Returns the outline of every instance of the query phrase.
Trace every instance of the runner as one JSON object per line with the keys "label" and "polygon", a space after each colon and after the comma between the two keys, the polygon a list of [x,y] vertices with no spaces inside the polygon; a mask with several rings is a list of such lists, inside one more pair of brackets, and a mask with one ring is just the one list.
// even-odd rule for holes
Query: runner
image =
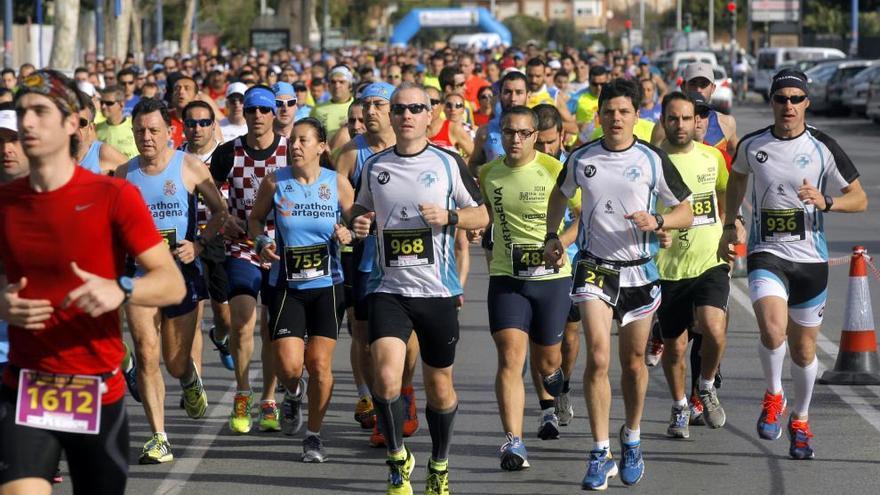
{"label": "runner", "polygon": [[[392,124],[398,141],[394,148],[376,154],[367,161],[363,171],[354,211],[354,228],[360,238],[369,234],[374,218],[378,250],[375,267],[368,282],[371,350],[374,364],[373,398],[380,427],[386,438],[389,464],[388,494],[411,494],[410,476],[416,461],[403,442],[401,429],[404,418],[404,402],[400,395],[407,341],[414,329],[419,339],[427,399],[426,415],[432,440],[432,455],[428,467],[425,494],[448,494],[448,453],[458,404],[452,381],[452,369],[459,332],[455,298],[462,293],[455,272],[455,259],[451,249],[455,228],[472,229],[487,225],[488,216],[477,188],[460,158],[429,144],[426,135],[431,109],[428,96],[422,87],[402,84],[392,98]],[[416,200],[412,191],[420,191]]]}
{"label": "runner", "polygon": [[[529,466],[527,451],[522,439],[523,412],[525,401],[522,371],[527,353],[531,350],[531,363],[541,377],[536,385],[541,411],[537,435],[542,440],[559,438],[558,419],[555,413],[555,398],[561,394],[565,377],[560,367],[562,359],[560,350],[565,320],[571,304],[566,296],[570,285],[571,266],[568,260],[560,267],[546,267],[543,258],[541,233],[545,231],[544,215],[550,192],[562,167],[560,161],[534,149],[538,120],[534,112],[525,106],[515,106],[507,111],[502,119],[503,144],[506,154],[482,167],[479,181],[482,194],[492,206],[490,216],[493,235],[492,259],[489,269],[488,305],[490,329],[498,354],[498,365],[495,386],[502,424],[508,440],[501,447],[501,468],[507,470],[518,470]],[[577,224],[561,233],[563,245],[569,245],[575,241]],[[569,200],[573,208],[577,208],[577,197]]]}
{"label": "runner", "polygon": [[[620,430],[622,456],[621,477],[625,485],[637,484],[644,475],[640,438],[640,423],[648,378],[643,355],[650,329],[651,317],[661,303],[657,271],[652,258],[658,248],[652,232],[662,227],[681,228],[691,225],[692,215],[688,200],[690,192],[664,152],[634,138],[633,129],[637,119],[640,91],[634,82],[618,79],[603,87],[599,102],[600,124],[609,131],[602,139],[582,147],[572,153],[560,175],[549,204],[545,256],[551,264],[562,265],[564,250],[556,232],[565,210],[565,198],[571,198],[581,188],[583,201],[578,245],[580,249],[572,290],[572,300],[579,302],[588,350],[584,384],[594,445],[589,453],[587,472],[582,481],[583,489],[605,490],[608,478],[617,475],[618,469],[610,454],[609,427],[611,392],[608,374],[610,355],[610,335],[612,320],[618,319],[623,395],[627,420]],[[665,216],[656,212],[656,196],[673,209]]]}
{"label": "runner", "polygon": [[[329,404],[333,386],[332,359],[345,307],[338,245],[351,243],[351,232],[340,222],[340,218],[348,221],[355,193],[346,178],[320,166],[321,156],[327,151],[325,130],[316,119],[306,118],[294,124],[290,147],[290,166],[279,169],[262,180],[249,220],[249,236],[254,240],[263,261],[274,264],[269,281],[274,290],[274,298],[270,305],[270,321],[275,368],[280,380],[287,390],[296,390],[303,379],[303,365],[308,371],[308,425],[303,441],[302,461],[307,462],[325,462],[326,454],[320,433],[323,419]],[[294,412],[282,417],[282,431],[289,436],[299,430],[302,422],[301,398],[286,392],[282,409]],[[277,213],[275,239],[264,236],[266,218],[271,210]]]}
{"label": "runner", "polygon": [[[178,379],[183,390],[184,404],[188,416],[195,419],[203,417],[207,409],[207,396],[196,363],[192,357],[193,342],[199,321],[198,304],[207,297],[202,267],[198,257],[203,247],[202,241],[196,239],[195,202],[197,194],[204,198],[212,214],[212,219],[205,228],[204,235],[210,239],[225,224],[228,217],[218,190],[211,180],[209,170],[200,161],[168,147],[170,122],[167,108],[159,99],[143,99],[133,110],[135,139],[141,155],[119,167],[115,175],[132,183],[139,189],[152,213],[156,227],[177,261],[187,287],[187,295],[180,304],[165,307],[127,306],[125,312],[134,344],[137,366],[138,390],[153,434],[145,444],[139,459],[140,464],[157,464],[173,460],[173,454],[165,431],[164,416],[165,386],[160,367],[160,354],[170,375]],[[137,265],[136,275],[142,274],[142,267]]]}
{"label": "runner", "polygon": [[226,93],[226,109],[227,117],[219,121],[222,137],[224,143],[231,141],[240,136],[246,135],[248,130],[243,107],[244,95],[248,88],[243,83],[238,82],[228,85]]}
{"label": "runner", "polygon": [[[165,306],[179,303],[186,293],[183,281],[136,188],[122,181],[96,175],[74,164],[79,105],[75,84],[59,72],[39,71],[24,79],[15,99],[23,151],[29,160],[31,173],[0,188],[0,283],[5,289],[0,300],[0,318],[9,322],[11,352],[0,392],[0,492],[12,494],[48,494],[63,450],[67,458],[75,493],[124,493],[128,468],[128,421],[122,401],[125,386],[118,366],[124,355],[117,309],[124,303]],[[41,398],[34,408],[28,407],[27,395],[75,395],[78,399],[58,406],[79,421],[51,422],[54,411]],[[145,271],[136,281],[123,275],[124,255],[133,256]],[[31,229],[34,209],[41,211],[41,229]],[[66,249],[62,256],[58,249],[58,235],[64,235]],[[24,424],[16,424],[17,411],[26,412]],[[23,231],[35,234],[21,237]]]}
{"label": "runner", "polygon": [[[385,446],[385,439],[376,422],[375,411],[370,392],[372,380],[372,362],[368,329],[367,282],[375,264],[376,248],[375,237],[371,235],[360,243],[351,255],[350,263],[346,263],[343,254],[343,266],[350,265],[350,273],[345,274],[353,279],[349,317],[351,324],[353,341],[351,361],[359,398],[355,410],[355,419],[366,429],[372,428],[369,444],[374,447]],[[366,132],[345,145],[337,163],[337,172],[342,176],[348,177],[353,185],[359,184],[364,165],[371,156],[396,145],[396,135],[391,125],[390,98],[396,88],[386,83],[373,83],[364,90],[360,104],[351,106],[361,108],[366,122]],[[406,360],[403,373],[401,394],[404,400],[405,417],[403,427],[404,438],[413,435],[419,427],[414,389],[412,382],[419,353],[418,339],[412,335],[407,343]]]}
{"label": "runner", "polygon": [[[248,128],[247,134],[219,146],[212,156],[210,170],[217,185],[229,184],[230,211],[238,220],[240,226],[245,226],[260,182],[265,176],[279,168],[287,166],[287,138],[274,133],[275,95],[267,86],[253,86],[244,95],[244,113]],[[252,427],[251,409],[253,402],[250,380],[250,363],[253,352],[253,335],[258,313],[257,309],[258,295],[263,306],[271,300],[272,292],[268,284],[268,271],[244,236],[227,241],[225,268],[228,278],[230,321],[229,349],[234,359],[237,389],[228,423],[233,433],[248,434]],[[279,412],[275,398],[276,381],[270,345],[262,345],[261,352],[263,386],[259,417],[260,431],[281,431]],[[264,343],[271,342],[264,307],[259,310],[260,322],[260,337]],[[273,236],[274,224],[269,221],[265,235]],[[290,391],[297,396],[304,391]]]}
{"label": "runner", "polygon": [[95,173],[112,174],[117,167],[129,160],[124,155],[109,145],[96,139],[96,128],[94,122],[94,118],[96,111],[91,99],[84,93],[79,92],[80,106],[78,128],[79,145],[77,159],[79,165]]}
{"label": "runner", "polygon": [[110,86],[101,91],[101,112],[106,120],[96,126],[96,135],[98,140],[108,144],[122,153],[129,160],[138,154],[133,135],[131,117],[123,117],[123,109],[124,93],[119,86]]}
{"label": "runner", "polygon": [[[567,426],[573,418],[574,411],[570,398],[570,380],[573,375],[580,348],[580,322],[581,318],[577,303],[571,302],[561,346],[562,360],[561,366],[564,378],[562,391],[555,399],[555,412],[560,426]],[[565,136],[561,116],[555,106],[543,104],[532,108],[538,118],[537,135],[535,146],[536,150],[554,157],[562,163],[566,160],[567,156],[563,149],[563,141]],[[564,228],[569,229],[572,225],[579,226],[580,202],[567,210],[564,219]],[[577,242],[572,242],[566,250],[569,263],[574,264],[576,260],[578,249]],[[536,389],[541,382],[539,373],[534,365],[534,361],[530,361],[533,381]]]}
{"label": "runner", "polygon": [[272,88],[275,95],[276,112],[275,131],[276,133],[289,138],[291,134],[297,111],[297,97],[292,85],[284,82],[277,82]]}
{"label": "runner", "polygon": [[[736,211],[741,206],[750,174],[752,174],[751,201],[753,208],[748,248],[749,290],[761,334],[759,355],[767,387],[757,425],[758,434],[762,439],[775,440],[782,435],[781,418],[787,406],[781,381],[787,341],[791,349],[794,403],[787,427],[790,440],[789,454],[794,459],[814,458],[808,412],[819,364],[815,352],[827,296],[828,253],[824,230],[824,215],[829,212],[854,213],[867,209],[867,197],[858,179],[859,173],[847,155],[833,139],[805,122],[805,113],[809,105],[807,77],[798,70],[784,69],[774,76],[770,90],[774,124],[747,135],[738,147],[728,187],[726,211]],[[745,241],[737,238],[735,227],[728,218],[718,250],[719,254],[733,259],[730,244]]]}
{"label": "runner", "polygon": [[560,113],[566,130],[574,134],[578,133],[578,128],[575,117],[571,114],[568,108],[569,95],[555,88],[548,86],[546,82],[546,74],[549,68],[543,58],[535,57],[528,61],[526,67],[526,74],[528,82],[529,97],[526,105],[531,108],[541,104],[548,104],[556,106]]}
{"label": "runner", "polygon": [[500,94],[498,99],[500,104],[501,113],[494,116],[488,123],[478,129],[474,139],[474,151],[468,162],[469,169],[475,178],[478,174],[479,167],[504,154],[501,142],[501,135],[500,120],[506,109],[519,105],[525,105],[529,100],[528,80],[523,73],[516,71],[511,71],[500,80],[499,87]]}
{"label": "runner", "polygon": [[656,261],[660,274],[663,297],[658,315],[661,332],[664,340],[663,367],[673,400],[672,414],[666,435],[675,438],[689,438],[690,411],[685,386],[687,344],[690,328],[702,335],[702,366],[691,371],[699,376],[698,395],[703,410],[702,417],[710,428],[721,428],[726,421],[725,413],[718,400],[715,384],[715,375],[726,345],[726,314],[729,291],[729,267],[712,248],[719,242],[725,215],[718,207],[724,203],[728,174],[723,157],[717,149],[694,141],[696,103],[682,92],[670,92],[663,100],[661,121],[666,138],[662,147],[693,194],[693,227],[679,230],[662,230],[657,234],[663,248],[657,254]]}
{"label": "runner", "polygon": [[590,136],[593,132],[598,124],[598,101],[603,87],[611,81],[610,76],[605,66],[601,65],[596,65],[589,68],[589,85],[587,89],[575,94],[571,99],[575,101],[574,105],[576,109],[575,115],[581,136]]}
{"label": "runner", "polygon": [[638,80],[642,90],[642,105],[638,112],[641,119],[647,120],[655,124],[659,123],[661,119],[662,108],[661,101],[657,95],[657,87],[655,82],[649,78]]}
{"label": "runner", "polygon": [[350,69],[342,64],[332,68],[329,74],[330,98],[327,102],[318,104],[310,114],[324,125],[331,140],[333,135],[345,124],[348,109],[354,100],[352,94],[354,78]]}
{"label": "runner", "polygon": [[297,105],[295,117],[295,121],[305,118],[309,116],[314,107],[308,104],[309,98],[309,91],[307,86],[303,81],[300,81],[292,83],[297,101]]}

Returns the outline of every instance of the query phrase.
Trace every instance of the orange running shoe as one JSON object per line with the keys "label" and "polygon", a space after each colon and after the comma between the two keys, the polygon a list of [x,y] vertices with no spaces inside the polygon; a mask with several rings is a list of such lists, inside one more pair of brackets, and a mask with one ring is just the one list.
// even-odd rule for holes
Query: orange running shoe
{"label": "orange running shoe", "polygon": [[760,438],[771,440],[775,440],[781,437],[782,429],[780,418],[784,413],[786,406],[786,401],[782,393],[776,394],[772,394],[766,391],[762,404],[762,410],[757,423],[757,430]]}
{"label": "orange running shoe", "polygon": [[403,425],[403,437],[410,437],[418,431],[419,427],[419,421],[417,413],[416,400],[413,386],[411,385],[402,388],[401,392],[404,402],[404,411],[405,417]]}
{"label": "orange running shoe", "polygon": [[376,448],[383,447],[386,445],[384,435],[378,430],[378,426],[379,425],[375,424],[369,439],[369,446]]}
{"label": "orange running shoe", "polygon": [[370,397],[362,397],[356,404],[354,416],[355,420],[360,424],[362,429],[372,429],[376,424],[376,415],[373,403]]}

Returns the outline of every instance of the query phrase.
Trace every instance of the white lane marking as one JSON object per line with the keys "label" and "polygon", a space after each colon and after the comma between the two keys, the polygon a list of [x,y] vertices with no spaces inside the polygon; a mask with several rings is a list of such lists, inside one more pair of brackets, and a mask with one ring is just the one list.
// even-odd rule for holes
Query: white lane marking
{"label": "white lane marking", "polygon": [[[827,387],[877,431],[880,432],[880,411],[874,407],[863,397],[856,392],[851,386],[837,385],[828,385]],[[730,296],[753,317],[755,316],[749,296],[741,286],[739,281],[731,282]],[[831,358],[835,358],[838,352],[838,346],[833,343],[820,333],[817,342],[818,347]],[[828,368],[819,360],[819,375]],[[869,388],[875,395],[878,391]]]}
{"label": "white lane marking", "polygon": [[[228,423],[227,419],[237,386],[234,378],[231,384],[222,397],[206,416],[199,429],[195,434],[189,436],[191,443],[182,453],[180,457],[175,456],[172,467],[159,487],[155,490],[154,494],[161,495],[175,495],[181,493],[188,480],[196,471],[210,447]],[[257,363],[256,370],[251,371],[251,383],[261,381],[262,372],[258,362],[251,361],[253,365]],[[222,419],[219,429],[217,419]]]}

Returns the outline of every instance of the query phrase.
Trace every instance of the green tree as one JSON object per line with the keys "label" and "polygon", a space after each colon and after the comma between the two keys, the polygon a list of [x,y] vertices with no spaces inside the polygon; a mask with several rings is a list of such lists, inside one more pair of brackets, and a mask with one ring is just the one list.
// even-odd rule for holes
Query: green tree
{"label": "green tree", "polygon": [[542,43],[546,40],[547,27],[546,23],[541,19],[535,17],[524,15],[516,15],[506,19],[502,22],[511,32],[513,44],[521,46],[531,39]]}
{"label": "green tree", "polygon": [[548,27],[545,36],[546,40],[554,40],[560,48],[567,46],[579,48],[584,44],[583,40],[576,28],[573,21],[552,21]]}

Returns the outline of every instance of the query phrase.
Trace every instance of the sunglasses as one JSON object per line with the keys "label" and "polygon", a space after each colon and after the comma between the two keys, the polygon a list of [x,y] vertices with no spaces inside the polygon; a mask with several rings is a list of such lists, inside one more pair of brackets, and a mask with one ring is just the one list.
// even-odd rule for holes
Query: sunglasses
{"label": "sunglasses", "polygon": [[183,124],[188,128],[193,128],[200,127],[205,128],[209,127],[213,125],[213,119],[186,119]]}
{"label": "sunglasses", "polygon": [[460,109],[464,107],[464,103],[456,103],[449,102],[445,103],[445,108],[449,108]]}
{"label": "sunglasses", "polygon": [[100,103],[103,106],[112,106],[118,103],[117,101],[105,100],[101,100]]}
{"label": "sunglasses", "polygon": [[696,111],[696,113],[700,118],[704,119],[708,118],[711,112],[711,108],[700,108],[700,109]]}
{"label": "sunglasses", "polygon": [[441,104],[442,102],[441,100],[437,99],[430,99],[431,106],[437,106]]}
{"label": "sunglasses", "polygon": [[233,94],[226,98],[227,103],[233,103],[242,104],[244,99],[243,96],[237,94]]}
{"label": "sunglasses", "polygon": [[514,136],[519,136],[523,140],[527,139],[537,132],[536,130],[522,129],[517,130],[517,129],[506,128],[502,130],[503,136],[509,139],[513,139]]}
{"label": "sunglasses", "polygon": [[480,99],[490,99],[492,98],[492,94],[490,93],[484,93],[477,98]]}
{"label": "sunglasses", "polygon": [[89,126],[91,122],[87,119],[83,118],[80,118],[79,121],[79,128],[85,128]]}
{"label": "sunglasses", "polygon": [[272,113],[272,108],[263,106],[254,107],[246,108],[244,111],[245,114],[256,114],[259,110],[259,113],[264,115],[267,114]]}
{"label": "sunglasses", "polygon": [[419,103],[407,104],[402,104],[399,103],[391,105],[391,112],[395,115],[402,115],[408,110],[412,114],[419,114],[425,111],[429,111],[429,106],[424,104]]}
{"label": "sunglasses", "polygon": [[773,94],[772,100],[776,103],[780,105],[785,105],[789,102],[796,105],[801,103],[807,99],[807,95],[800,95],[786,96],[779,94]]}
{"label": "sunglasses", "polygon": [[276,98],[275,103],[277,108],[281,108],[285,107],[285,106],[289,108],[297,105],[297,99],[281,100],[277,100]]}
{"label": "sunglasses", "polygon": [[687,86],[694,86],[698,88],[703,89],[709,86],[712,82],[705,78],[700,77],[700,78],[693,79],[687,82]]}

